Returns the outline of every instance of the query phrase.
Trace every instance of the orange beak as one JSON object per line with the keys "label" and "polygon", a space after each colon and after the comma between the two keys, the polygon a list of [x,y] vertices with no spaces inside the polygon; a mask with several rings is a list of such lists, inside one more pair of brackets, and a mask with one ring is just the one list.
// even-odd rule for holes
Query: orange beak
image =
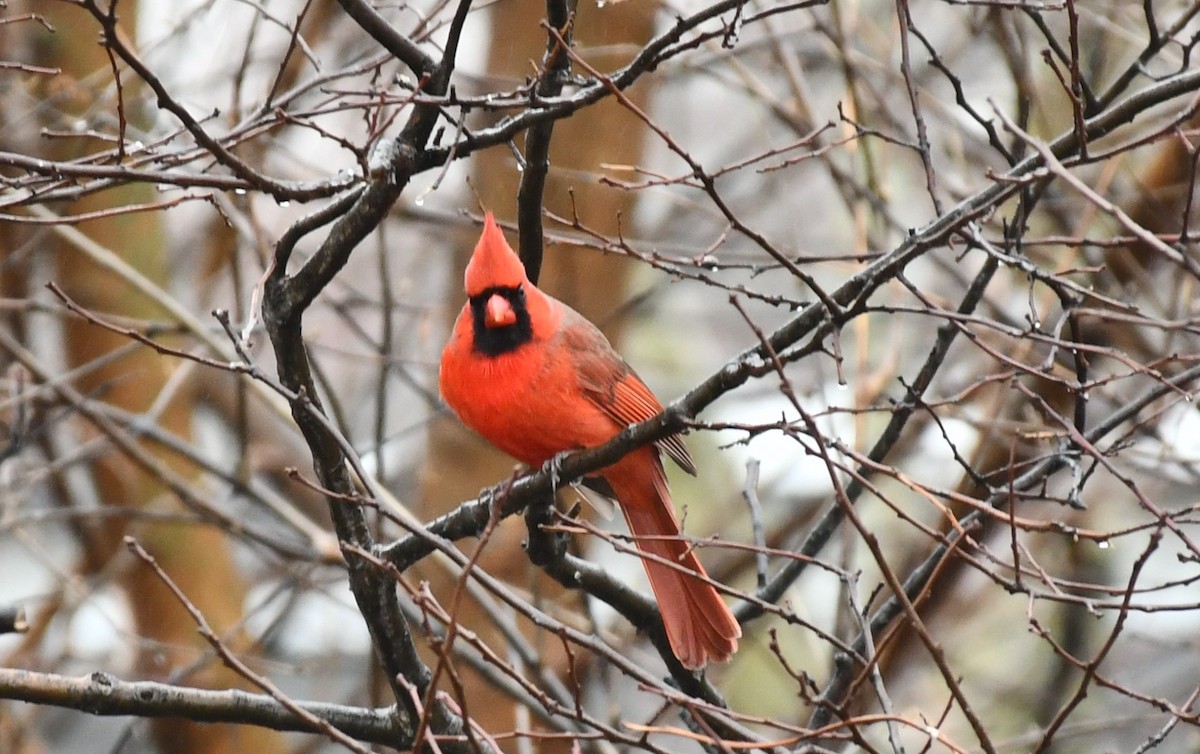
{"label": "orange beak", "polygon": [[515,324],[517,320],[517,315],[510,302],[502,295],[495,293],[486,301],[484,323],[486,327],[491,328],[503,327]]}

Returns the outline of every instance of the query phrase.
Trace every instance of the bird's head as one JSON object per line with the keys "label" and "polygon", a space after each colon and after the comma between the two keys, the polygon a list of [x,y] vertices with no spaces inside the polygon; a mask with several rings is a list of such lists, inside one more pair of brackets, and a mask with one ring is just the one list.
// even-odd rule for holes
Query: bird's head
{"label": "bird's head", "polygon": [[488,355],[496,355],[514,350],[532,338],[532,327],[526,292],[536,291],[528,280],[524,266],[503,235],[491,212],[486,212],[483,232],[465,272],[464,284],[472,314],[476,349]]}

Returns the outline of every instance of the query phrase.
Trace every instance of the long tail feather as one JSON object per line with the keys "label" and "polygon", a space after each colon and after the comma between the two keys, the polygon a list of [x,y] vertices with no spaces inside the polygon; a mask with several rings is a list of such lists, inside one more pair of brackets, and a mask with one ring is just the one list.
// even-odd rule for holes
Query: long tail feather
{"label": "long tail feather", "polygon": [[709,660],[726,661],[736,651],[741,629],[732,613],[713,586],[692,574],[707,577],[706,571],[687,543],[678,538],[680,531],[662,469],[656,455],[647,454],[643,457],[631,456],[605,474],[616,492],[630,529],[637,539],[637,546],[645,552],[679,565],[683,570],[649,559],[643,562],[661,612],[670,646],[682,665],[690,669],[701,669]]}

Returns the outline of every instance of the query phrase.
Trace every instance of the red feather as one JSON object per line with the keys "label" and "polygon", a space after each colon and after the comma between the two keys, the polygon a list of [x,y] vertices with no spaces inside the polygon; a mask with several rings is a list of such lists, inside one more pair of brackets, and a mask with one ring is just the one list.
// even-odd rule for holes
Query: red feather
{"label": "red feather", "polygon": [[[629,425],[657,416],[663,406],[591,322],[529,283],[522,265],[488,212],[484,230],[465,275],[465,290],[473,300],[463,307],[442,357],[439,383],[444,398],[464,422],[504,452],[531,466],[539,466],[561,452],[602,445]],[[712,585],[703,580],[708,575],[690,547],[682,540],[659,454],[660,449],[693,475],[696,467],[678,435],[650,447],[641,448],[599,472],[612,487],[639,548],[678,567],[647,559],[643,561],[662,614],[671,648],[684,667],[699,669],[710,660],[726,661],[736,649],[741,627]],[[521,330],[520,309],[528,313],[528,328]]]}

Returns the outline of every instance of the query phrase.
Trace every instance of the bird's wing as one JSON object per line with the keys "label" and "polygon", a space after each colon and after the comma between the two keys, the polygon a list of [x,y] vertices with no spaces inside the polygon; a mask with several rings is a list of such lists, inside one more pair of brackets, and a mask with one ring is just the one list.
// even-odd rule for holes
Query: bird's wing
{"label": "bird's wing", "polygon": [[[573,312],[565,319],[561,333],[575,363],[581,389],[584,395],[622,428],[652,418],[663,411],[662,405],[631,367],[615,352],[601,332],[581,315]],[[656,446],[690,474],[696,475],[696,467],[680,435],[676,434],[655,442]]]}

